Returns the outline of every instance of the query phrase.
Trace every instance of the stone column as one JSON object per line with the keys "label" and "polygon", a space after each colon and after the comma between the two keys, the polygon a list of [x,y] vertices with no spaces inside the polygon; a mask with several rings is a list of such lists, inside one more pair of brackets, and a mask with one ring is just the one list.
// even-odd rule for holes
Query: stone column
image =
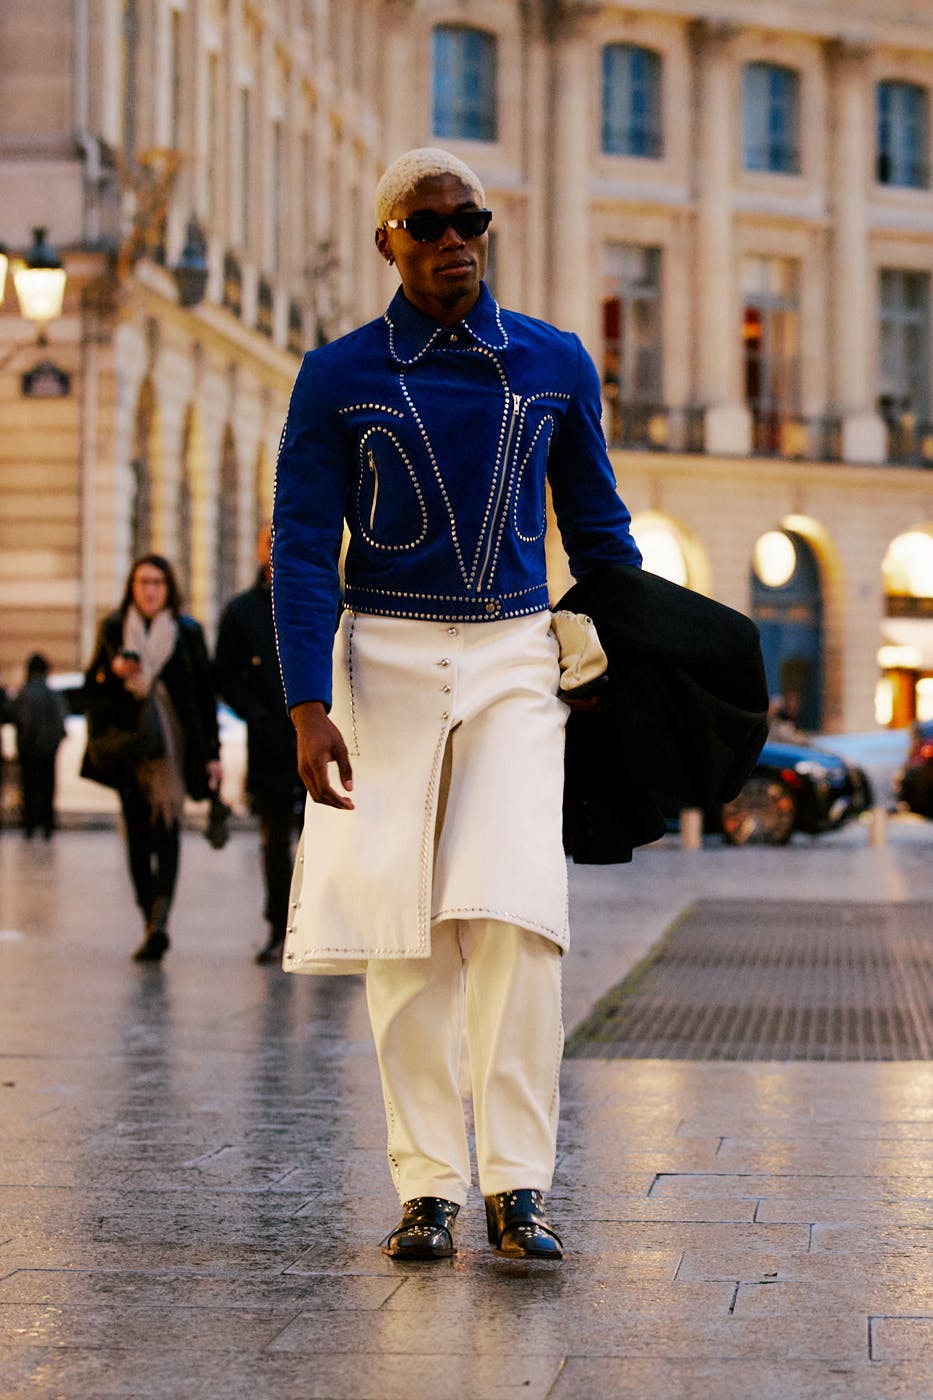
{"label": "stone column", "polygon": [[696,133],[696,168],[697,242],[696,277],[698,347],[697,395],[705,411],[705,445],[708,453],[747,455],[751,445],[751,418],[740,393],[740,323],[733,232],[732,189],[732,159],[736,148],[738,115],[733,100],[735,79],[731,49],[734,27],[719,23],[698,20],[693,29],[696,61],[697,128]]}
{"label": "stone column", "polygon": [[552,127],[553,168],[550,188],[551,290],[548,317],[561,328],[576,331],[584,341],[592,344],[593,320],[589,204],[587,175],[590,166],[588,68],[590,45],[582,34],[583,21],[563,23],[553,46]]}
{"label": "stone column", "polygon": [[506,264],[506,252],[510,251],[507,281],[504,277],[498,290],[506,304],[519,306],[531,316],[546,317],[549,313],[547,292],[548,280],[548,249],[544,231],[549,226],[548,181],[549,132],[545,123],[534,120],[533,115],[547,110],[551,95],[549,49],[538,12],[525,7],[523,41],[526,47],[526,66],[524,78],[522,130],[524,195],[521,205],[516,204],[511,212],[512,226],[520,253],[500,247],[501,263]]}
{"label": "stone column", "polygon": [[842,452],[844,459],[863,463],[884,461],[886,450],[886,428],[874,408],[874,395],[870,377],[870,350],[878,335],[871,322],[873,303],[870,288],[871,271],[868,254],[868,171],[873,147],[871,91],[867,48],[842,41],[829,45],[828,52],[835,92],[830,168],[832,225],[830,267],[831,336],[830,341],[832,391],[836,408],[842,419]]}

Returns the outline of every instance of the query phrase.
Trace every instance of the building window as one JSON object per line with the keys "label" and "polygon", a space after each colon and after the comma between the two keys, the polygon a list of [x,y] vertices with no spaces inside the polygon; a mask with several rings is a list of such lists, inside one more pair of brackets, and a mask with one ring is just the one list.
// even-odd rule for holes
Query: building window
{"label": "building window", "polygon": [[268,278],[264,275],[259,278],[257,292],[257,309],[256,330],[272,339],[274,332],[274,296],[272,286]]}
{"label": "building window", "polygon": [[792,436],[800,410],[799,366],[800,362],[800,323],[797,263],[792,260],[751,256],[742,261],[744,375],[746,402],[752,414],[755,451],[784,453],[788,437]]}
{"label": "building window", "polygon": [[661,342],[661,249],[620,243],[605,249],[602,304],[603,324],[603,383],[608,412],[608,437],[616,445],[663,445],[652,440],[658,429],[655,419],[663,404]]}
{"label": "building window", "polygon": [[930,277],[928,273],[883,268],[880,272],[879,380],[878,395],[878,412],[889,421],[911,420],[905,426],[929,421],[930,339]]}
{"label": "building window", "polygon": [[287,334],[286,348],[292,354],[299,357],[304,353],[306,341],[304,323],[304,316],[302,304],[293,299],[289,304],[288,311]]}
{"label": "building window", "polygon": [[602,49],[602,148],[605,153],[648,158],[659,158],[663,152],[661,113],[661,60],[659,54],[651,50],[624,44],[612,44]]}
{"label": "building window", "polygon": [[743,92],[743,160],[745,169],[794,174],[800,171],[799,142],[799,79],[797,73],[787,68],[763,63],[752,63],[745,66]]}
{"label": "building window", "polygon": [[497,140],[497,42],[495,36],[475,28],[441,24],[433,30],[433,131],[435,136],[486,141]]}
{"label": "building window", "polygon": [[877,179],[880,184],[924,188],[928,185],[928,137],[927,92],[919,86],[897,81],[884,81],[877,86]]}
{"label": "building window", "polygon": [[228,250],[224,255],[222,305],[239,318],[242,314],[242,271],[240,261],[234,253]]}

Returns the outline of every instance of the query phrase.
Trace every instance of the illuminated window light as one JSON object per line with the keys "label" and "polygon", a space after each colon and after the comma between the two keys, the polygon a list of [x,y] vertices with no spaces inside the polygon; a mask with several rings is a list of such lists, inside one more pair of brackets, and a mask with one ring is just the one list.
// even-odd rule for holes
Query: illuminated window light
{"label": "illuminated window light", "polygon": [[923,721],[933,720],[933,677],[924,677],[917,682],[916,689],[916,711],[917,719]]}
{"label": "illuminated window light", "polygon": [[643,567],[650,572],[682,586],[688,586],[688,570],[683,550],[673,531],[663,525],[645,525],[634,528],[635,539],[643,556]]}
{"label": "illuminated window light", "polygon": [[885,677],[878,680],[876,684],[874,709],[876,723],[880,726],[890,726],[892,722],[894,713],[894,688],[891,680]]}
{"label": "illuminated window light", "polygon": [[914,597],[933,597],[933,536],[923,531],[916,530],[906,532],[893,540],[884,559],[883,572],[885,591],[890,595]]}
{"label": "illuminated window light", "polygon": [[760,536],[755,545],[753,556],[753,567],[758,578],[766,587],[777,588],[784,586],[793,576],[797,567],[797,552],[792,538],[785,531],[771,530]]}

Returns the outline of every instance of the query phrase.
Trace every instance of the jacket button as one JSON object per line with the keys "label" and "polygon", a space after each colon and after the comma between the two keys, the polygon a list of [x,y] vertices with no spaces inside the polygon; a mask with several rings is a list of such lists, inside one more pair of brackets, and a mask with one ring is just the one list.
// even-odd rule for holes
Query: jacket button
{"label": "jacket button", "polygon": [[437,664],[442,667],[447,667],[451,664],[449,658],[442,658]]}
{"label": "jacket button", "polygon": [[449,718],[449,713],[444,711],[441,716],[442,720],[447,721]]}
{"label": "jacket button", "polygon": [[445,684],[442,689],[444,693],[450,693],[452,690],[452,686],[449,684]]}
{"label": "jacket button", "polygon": [[452,626],[447,629],[447,634],[452,637],[457,636],[458,634],[458,628]]}

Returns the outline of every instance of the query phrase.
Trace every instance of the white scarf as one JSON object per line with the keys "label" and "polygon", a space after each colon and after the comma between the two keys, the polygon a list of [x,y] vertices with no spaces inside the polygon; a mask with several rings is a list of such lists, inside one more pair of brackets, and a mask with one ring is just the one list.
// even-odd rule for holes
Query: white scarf
{"label": "white scarf", "polygon": [[124,684],[139,700],[148,695],[154,682],[170,658],[177,644],[178,628],[177,621],[168,610],[164,609],[157,613],[147,627],[145,620],[132,602],[127,609],[123,625],[123,648],[139,654],[141,670],[137,677]]}
{"label": "white scarf", "polygon": [[184,740],[176,713],[160,674],[174,652],[178,639],[178,623],[170,612],[164,609],[157,613],[148,626],[136,607],[131,603],[124,617],[123,647],[140,655],[140,672],[134,679],[123,681],[126,687],[139,701],[151,694],[158,712],[165,748],[164,754],[158,758],[144,760],[137,765],[136,780],[150,807],[153,821],[162,820],[169,825],[180,821],[184,800],[183,754]]}

